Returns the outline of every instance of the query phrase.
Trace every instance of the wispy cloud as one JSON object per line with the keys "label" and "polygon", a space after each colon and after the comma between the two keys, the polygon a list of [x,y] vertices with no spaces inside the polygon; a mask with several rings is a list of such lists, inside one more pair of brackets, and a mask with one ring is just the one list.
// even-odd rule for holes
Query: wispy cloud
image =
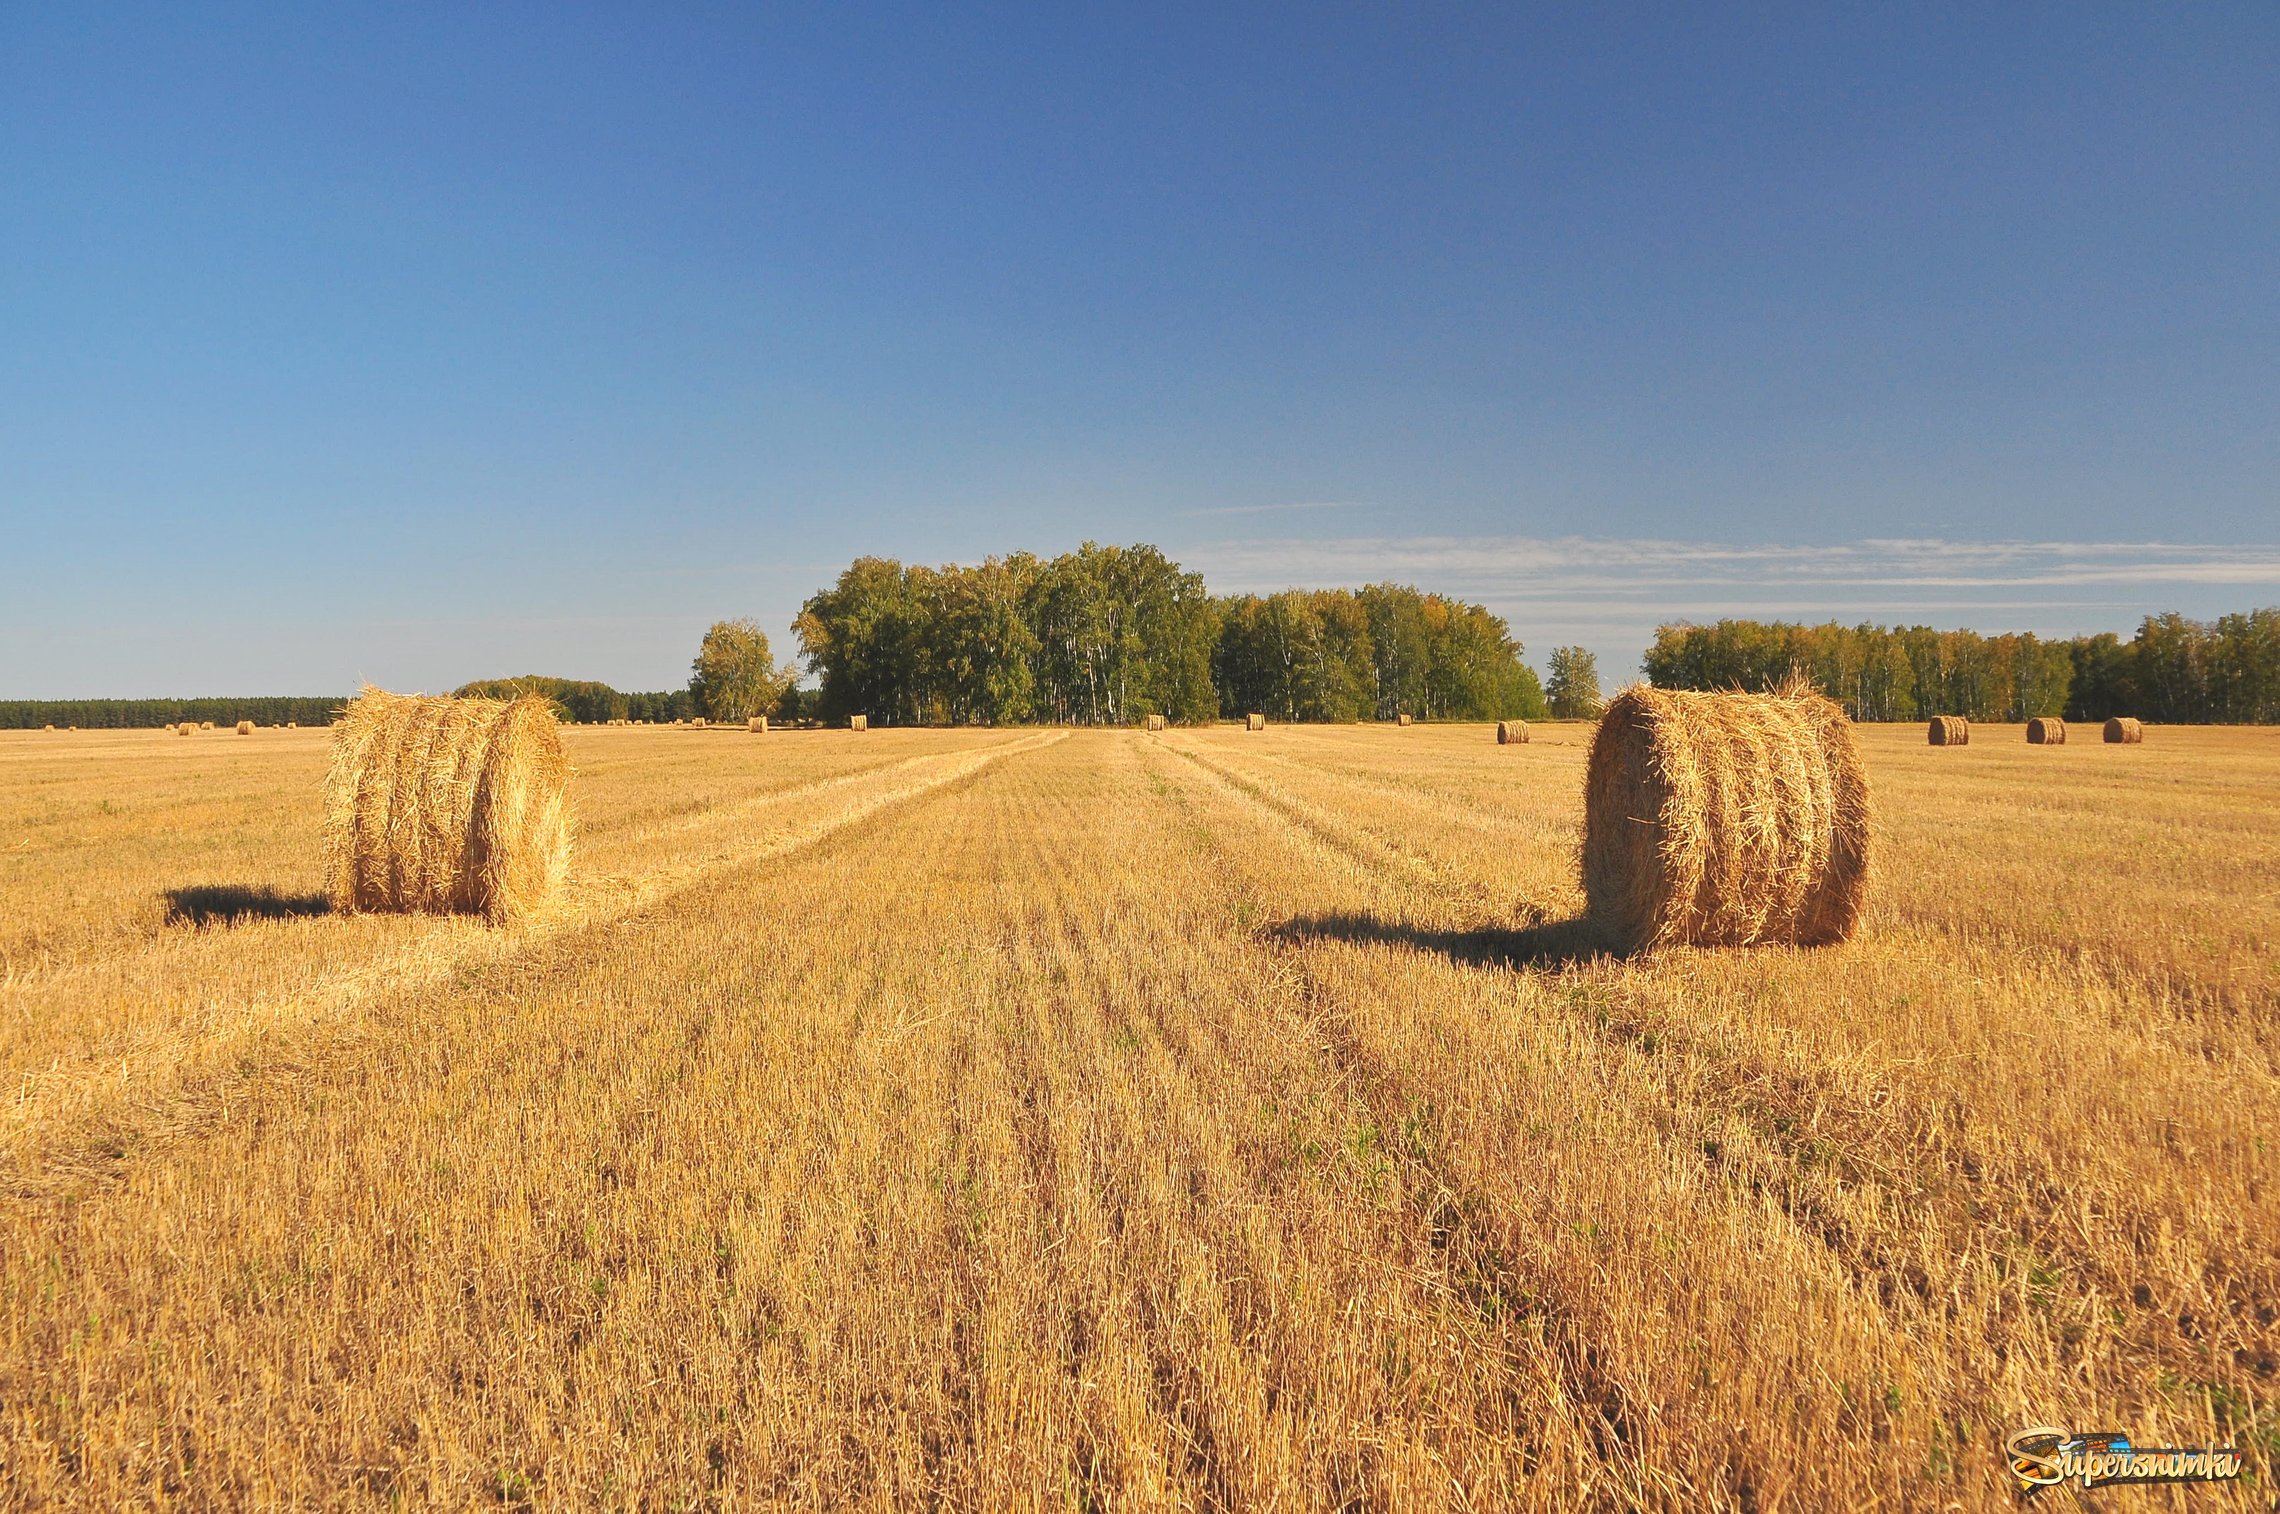
{"label": "wispy cloud", "polygon": [[1229,541],[1189,550],[1187,555],[1219,579],[1244,581],[1244,587],[1345,583],[1418,574],[1495,586],[1508,594],[1572,596],[1584,588],[1610,595],[1646,596],[1674,589],[1741,586],[1762,589],[2055,587],[2136,583],[2280,585],[2280,546],[2218,546],[2159,543],[1976,542],[1873,539],[1838,545],[1736,544],[1650,539],[1485,537],[1376,538]]}
{"label": "wispy cloud", "polygon": [[1368,508],[1359,502],[1293,502],[1285,503],[1227,506],[1195,509],[1177,512],[1181,518],[1225,517],[1303,511],[1346,510]]}

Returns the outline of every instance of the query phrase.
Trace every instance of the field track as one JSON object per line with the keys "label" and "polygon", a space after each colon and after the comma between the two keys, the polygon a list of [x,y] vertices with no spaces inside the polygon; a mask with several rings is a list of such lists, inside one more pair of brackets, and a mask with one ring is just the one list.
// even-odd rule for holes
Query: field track
{"label": "field track", "polygon": [[1057,1508],[2008,1508],[2000,1441],[2028,1423],[2128,1429],[2143,1443],[2247,1446],[2254,1483],[2112,1494],[2138,1508],[2270,1507],[2280,1415],[2280,732],[2157,729],[2142,747],[2028,748],[2014,726],[1933,751],[1918,727],[1862,729],[1879,811],[1878,887],[1862,936],[1841,948],[1604,957],[1581,922],[1573,859],[1587,729],[1552,724],[1503,749],[1480,727],[816,733],[572,729],[580,828],[568,898],[530,926],[328,915],[314,896],[323,733],[5,733],[0,753],[0,1505]]}

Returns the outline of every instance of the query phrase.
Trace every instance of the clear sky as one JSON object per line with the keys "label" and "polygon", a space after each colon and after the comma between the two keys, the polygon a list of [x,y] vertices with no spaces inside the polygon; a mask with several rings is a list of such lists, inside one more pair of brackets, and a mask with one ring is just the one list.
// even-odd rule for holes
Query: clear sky
{"label": "clear sky", "polygon": [[360,678],[417,689],[524,671],[677,686],[706,622],[752,614],[789,650],[796,605],[859,553],[935,561],[1151,540],[1225,590],[1398,578],[1487,600],[1530,651],[1580,640],[1619,681],[1660,619],[1783,613],[2069,633],[2280,602],[2280,6],[2256,4],[1681,7],[1190,7],[0,6],[0,697],[344,691]]}

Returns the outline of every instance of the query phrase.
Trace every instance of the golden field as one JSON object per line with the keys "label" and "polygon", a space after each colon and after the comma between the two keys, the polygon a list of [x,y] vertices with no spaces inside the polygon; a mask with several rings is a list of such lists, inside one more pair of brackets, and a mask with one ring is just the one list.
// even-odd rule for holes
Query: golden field
{"label": "golden field", "polygon": [[2243,1484],[2091,1494],[2130,1509],[2270,1507],[2280,1416],[2280,731],[2152,729],[2143,746],[2028,748],[2018,727],[1976,727],[1968,748],[1928,749],[1921,726],[1860,728],[1877,807],[1876,886],[1863,932],[1834,949],[1593,954],[1574,872],[1587,728],[1552,725],[1501,749],[1485,727],[916,732],[568,731],[579,832],[567,897],[528,924],[326,914],[318,842],[324,731],[0,733],[0,1503],[76,1507],[1824,1509],[2009,1507],[2002,1439],[2037,1422],[2249,1451]]}

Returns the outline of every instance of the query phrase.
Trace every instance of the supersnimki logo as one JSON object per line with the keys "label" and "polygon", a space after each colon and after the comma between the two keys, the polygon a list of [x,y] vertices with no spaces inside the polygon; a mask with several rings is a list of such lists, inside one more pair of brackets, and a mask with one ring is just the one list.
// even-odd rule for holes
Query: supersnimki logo
{"label": "supersnimki logo", "polygon": [[2202,1448],[2136,1447],[2125,1433],[2107,1431],[2077,1434],[2061,1426],[2036,1426],[2018,1432],[2006,1442],[2005,1451],[2011,1471],[2027,1493],[2075,1480],[2085,1489],[2104,1485],[2224,1481],[2240,1477],[2244,1457],[2236,1447]]}

